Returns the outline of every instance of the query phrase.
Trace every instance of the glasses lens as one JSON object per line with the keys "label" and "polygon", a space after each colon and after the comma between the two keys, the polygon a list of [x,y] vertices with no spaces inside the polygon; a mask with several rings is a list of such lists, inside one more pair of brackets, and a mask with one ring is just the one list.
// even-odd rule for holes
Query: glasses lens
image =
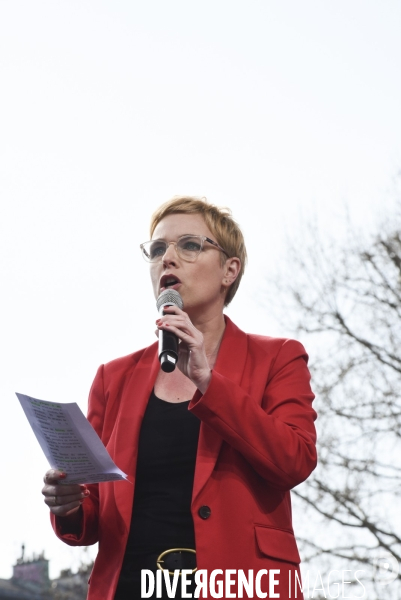
{"label": "glasses lens", "polygon": [[202,236],[189,236],[182,236],[177,242],[177,250],[182,257],[186,260],[191,261],[195,261],[202,249]]}
{"label": "glasses lens", "polygon": [[166,242],[160,240],[151,241],[147,242],[142,245],[142,249],[145,259],[151,262],[156,261],[162,258],[166,251],[167,246]]}

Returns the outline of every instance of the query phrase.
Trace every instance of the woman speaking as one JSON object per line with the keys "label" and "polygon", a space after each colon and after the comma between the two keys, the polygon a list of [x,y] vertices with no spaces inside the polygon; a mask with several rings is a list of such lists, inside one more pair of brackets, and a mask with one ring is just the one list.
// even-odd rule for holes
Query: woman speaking
{"label": "woman speaking", "polygon": [[[202,597],[240,597],[240,572],[254,581],[246,588],[243,597],[292,597],[300,559],[292,528],[290,489],[305,480],[316,465],[313,399],[305,350],[301,344],[292,340],[245,334],[222,311],[232,301],[244,271],[246,252],[242,233],[228,211],[193,197],[178,197],[158,208],[151,220],[150,241],[141,244],[141,252],[148,263],[155,298],[166,290],[177,290],[184,306],[167,305],[156,323],[158,333],[170,332],[179,339],[177,368],[169,373],[160,368],[157,343],[100,367],[90,390],[88,418],[119,468],[128,474],[130,482],[110,482],[85,486],[59,484],[66,475],[56,470],[47,471],[43,491],[56,534],[69,545],[88,545],[99,542],[99,551],[89,583],[88,600],[126,600],[150,596],[141,587],[141,570],[154,575],[159,569],[200,571],[205,585],[199,589]],[[192,597],[197,576],[182,597],[180,584],[175,598]]]}

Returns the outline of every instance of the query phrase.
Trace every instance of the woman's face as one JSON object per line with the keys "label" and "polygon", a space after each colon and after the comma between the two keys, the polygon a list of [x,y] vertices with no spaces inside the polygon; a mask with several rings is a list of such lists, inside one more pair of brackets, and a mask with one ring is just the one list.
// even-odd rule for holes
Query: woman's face
{"label": "woman's face", "polygon": [[[232,281],[227,275],[227,264],[233,259],[228,259],[224,265],[221,260],[221,251],[205,241],[202,251],[194,262],[187,262],[178,255],[174,245],[169,245],[163,258],[158,262],[150,264],[151,276],[155,297],[157,298],[164,289],[168,288],[177,290],[182,297],[185,311],[205,312],[214,309],[222,311],[224,305],[225,291]],[[176,242],[180,236],[189,234],[206,236],[215,241],[215,237],[208,228],[202,216],[196,214],[180,214],[168,215],[159,222],[153,234],[152,239],[160,239],[170,242]],[[177,283],[170,284],[173,280]]]}

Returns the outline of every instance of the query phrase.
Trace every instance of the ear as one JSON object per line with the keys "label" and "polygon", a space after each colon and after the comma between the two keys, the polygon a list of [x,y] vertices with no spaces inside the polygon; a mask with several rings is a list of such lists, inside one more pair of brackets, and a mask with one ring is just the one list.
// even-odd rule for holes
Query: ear
{"label": "ear", "polygon": [[234,283],[240,271],[241,267],[241,262],[239,258],[235,257],[232,257],[227,259],[225,264],[223,276],[222,286],[227,289]]}

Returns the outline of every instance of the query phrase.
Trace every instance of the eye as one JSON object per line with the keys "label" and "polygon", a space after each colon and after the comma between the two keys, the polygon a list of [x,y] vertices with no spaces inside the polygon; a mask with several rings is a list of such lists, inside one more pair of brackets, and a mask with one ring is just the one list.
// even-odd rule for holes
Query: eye
{"label": "eye", "polygon": [[150,259],[154,259],[160,257],[164,255],[166,251],[166,243],[164,242],[158,241],[160,242],[154,242],[150,245],[149,252]]}
{"label": "eye", "polygon": [[199,240],[199,239],[191,237],[184,237],[186,238],[182,238],[179,242],[179,245],[181,249],[187,252],[194,252],[199,253],[201,249],[201,244]]}

